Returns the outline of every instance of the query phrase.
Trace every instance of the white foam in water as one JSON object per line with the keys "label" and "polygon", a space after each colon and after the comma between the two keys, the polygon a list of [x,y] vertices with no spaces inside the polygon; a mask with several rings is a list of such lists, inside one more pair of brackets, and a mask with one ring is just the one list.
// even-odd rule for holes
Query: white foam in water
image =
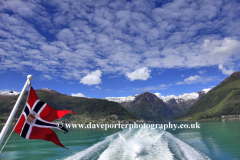
{"label": "white foam in water", "polygon": [[71,160],[86,159],[86,160],[91,159],[97,159],[97,157],[102,153],[100,152],[105,150],[108,145],[109,147],[109,145],[111,141],[117,134],[118,133],[116,133],[112,135],[107,137],[102,141],[94,145],[93,146],[86,149],[77,153],[72,156],[66,158],[65,160]]}
{"label": "white foam in water", "polygon": [[[210,151],[204,142],[203,142],[201,134],[198,132],[182,132],[184,133],[179,133],[178,136],[179,137],[182,139],[185,139],[186,142],[193,145],[195,144],[201,148],[201,150],[205,153],[210,153]],[[216,150],[214,147],[214,151]],[[213,145],[213,142],[212,143]]]}
{"label": "white foam in water", "polygon": [[199,151],[167,132],[162,130],[152,130],[145,128],[140,128],[142,129],[125,130],[109,136],[104,140],[96,144],[91,147],[77,153],[70,157],[66,158],[67,160],[74,159],[74,160],[79,159],[84,159],[113,160],[111,159],[118,160],[151,160],[160,159],[162,160],[185,159],[204,160],[209,158]]}
{"label": "white foam in water", "polygon": [[186,143],[175,137],[171,134],[167,132],[165,132],[165,136],[169,139],[169,145],[172,149],[175,154],[175,156],[180,158],[181,160],[185,159],[187,160],[191,159],[198,160],[202,160],[211,159],[199,151],[192,147]]}

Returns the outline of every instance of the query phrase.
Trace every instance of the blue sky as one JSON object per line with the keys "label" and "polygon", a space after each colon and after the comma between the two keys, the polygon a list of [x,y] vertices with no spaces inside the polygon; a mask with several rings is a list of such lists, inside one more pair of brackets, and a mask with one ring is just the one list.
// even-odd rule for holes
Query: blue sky
{"label": "blue sky", "polygon": [[34,89],[49,88],[64,94],[100,98],[126,96],[138,94],[147,91],[154,93],[159,93],[163,96],[195,92],[199,91],[205,88],[212,88],[235,71],[240,71],[240,2],[232,0],[228,1],[214,0],[215,1],[203,0],[197,1],[179,0],[173,1],[155,0],[99,1],[84,0],[48,1],[27,1],[9,0],[0,2],[0,90],[8,90],[21,91],[28,74],[33,74],[32,85]]}

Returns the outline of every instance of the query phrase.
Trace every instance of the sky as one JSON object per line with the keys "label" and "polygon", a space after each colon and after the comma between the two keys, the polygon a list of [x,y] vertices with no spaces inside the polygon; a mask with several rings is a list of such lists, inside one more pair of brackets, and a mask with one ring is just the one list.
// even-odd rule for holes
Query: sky
{"label": "sky", "polygon": [[0,91],[11,90],[20,92],[27,79],[27,75],[33,75],[32,85],[34,89],[49,88],[61,93],[68,95],[93,98],[118,97],[123,97],[142,93],[146,91],[162,96],[175,95],[200,91],[206,88],[213,88],[234,72],[240,70],[240,0],[216,0],[212,1],[206,0],[125,0],[94,0],[50,0],[31,0],[25,1],[13,0],[0,1]]}

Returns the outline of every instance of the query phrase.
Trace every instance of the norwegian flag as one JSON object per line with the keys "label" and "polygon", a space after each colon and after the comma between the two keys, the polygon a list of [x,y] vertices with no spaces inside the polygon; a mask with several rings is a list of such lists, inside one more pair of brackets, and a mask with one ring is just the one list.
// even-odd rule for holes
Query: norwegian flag
{"label": "norwegian flag", "polygon": [[14,131],[16,132],[22,137],[26,139],[41,139],[45,140],[50,141],[61,147],[66,148],[60,142],[55,132],[50,129],[51,128],[55,128],[64,131],[65,133],[68,132],[63,126],[57,123],[51,123],[53,120],[58,119],[62,117],[66,114],[68,113],[72,113],[76,114],[76,113],[66,110],[62,111],[51,108],[48,104],[39,100],[35,93],[35,92],[31,86],[29,91],[28,98],[26,102],[25,107],[15,127]]}

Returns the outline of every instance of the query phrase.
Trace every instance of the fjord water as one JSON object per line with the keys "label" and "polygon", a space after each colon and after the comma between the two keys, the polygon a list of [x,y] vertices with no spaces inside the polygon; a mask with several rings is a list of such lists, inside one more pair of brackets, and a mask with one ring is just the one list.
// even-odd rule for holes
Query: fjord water
{"label": "fjord water", "polygon": [[[0,155],[0,159],[43,159],[47,160],[60,159],[90,159],[88,160],[97,159],[101,160],[120,159],[141,159],[145,160],[154,159],[161,159],[165,160],[178,159],[223,159],[221,160],[231,159],[235,160],[240,159],[240,120],[227,120],[225,121],[217,121],[199,122],[201,129],[183,129],[169,130],[165,131],[158,129],[151,130],[146,128],[129,130],[109,129],[106,131],[102,129],[67,129],[70,131],[66,134],[59,131],[56,131],[62,144],[70,149],[68,150],[57,146],[51,142],[40,140],[25,140],[15,133],[14,132],[3,151]],[[195,122],[188,122],[190,124]]]}

